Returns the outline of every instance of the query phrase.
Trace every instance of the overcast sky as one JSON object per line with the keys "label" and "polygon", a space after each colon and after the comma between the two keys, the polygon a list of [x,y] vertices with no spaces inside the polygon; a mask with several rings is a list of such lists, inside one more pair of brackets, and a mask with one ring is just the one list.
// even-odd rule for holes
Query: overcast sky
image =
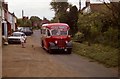
{"label": "overcast sky", "polygon": [[[22,17],[22,10],[24,10],[24,16],[30,16],[28,17],[33,16],[37,16],[41,18],[41,20],[44,16],[45,17],[49,19],[53,19],[51,18],[54,17],[54,11],[51,10],[50,8],[51,8],[50,4],[51,0],[5,0],[5,2],[8,2],[9,10],[12,14],[13,11],[17,17],[20,18]],[[70,3],[71,1],[73,5],[77,5],[78,7],[78,2],[79,0],[74,1],[76,0],[69,0]]]}
{"label": "overcast sky", "polygon": [[[51,10],[50,7],[51,9],[50,2],[53,0],[5,0],[5,2],[8,2],[9,10],[12,14],[13,11],[17,17],[20,18],[22,17],[22,10],[24,10],[24,16],[30,16],[28,17],[33,16],[37,16],[41,18],[41,20],[44,16],[45,17],[50,20],[50,18],[51,20],[53,16],[54,18],[54,11]],[[76,5],[78,8],[79,2],[78,4],[79,0],[67,0],[74,5]],[[86,0],[82,0],[80,1],[84,1]],[[82,4],[83,6],[85,5],[83,4]]]}

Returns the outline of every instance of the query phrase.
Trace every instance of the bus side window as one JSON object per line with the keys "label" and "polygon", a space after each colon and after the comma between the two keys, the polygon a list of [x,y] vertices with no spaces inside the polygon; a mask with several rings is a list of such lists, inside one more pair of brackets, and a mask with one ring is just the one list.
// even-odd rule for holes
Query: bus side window
{"label": "bus side window", "polygon": [[50,36],[50,32],[51,31],[47,30],[47,35]]}

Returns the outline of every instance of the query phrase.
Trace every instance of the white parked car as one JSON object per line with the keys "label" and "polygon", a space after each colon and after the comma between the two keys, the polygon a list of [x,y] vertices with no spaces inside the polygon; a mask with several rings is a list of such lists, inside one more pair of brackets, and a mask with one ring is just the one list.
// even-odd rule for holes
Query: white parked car
{"label": "white parked car", "polygon": [[27,37],[23,32],[22,32],[13,32],[11,36],[8,37],[8,43],[21,43],[20,38],[21,40],[22,35],[25,39],[24,43],[25,41],[26,43]]}

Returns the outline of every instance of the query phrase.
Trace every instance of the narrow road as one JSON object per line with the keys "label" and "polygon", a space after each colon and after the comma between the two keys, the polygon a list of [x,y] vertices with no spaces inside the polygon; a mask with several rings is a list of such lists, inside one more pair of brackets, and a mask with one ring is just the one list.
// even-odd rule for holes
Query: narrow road
{"label": "narrow road", "polygon": [[5,46],[3,48],[3,58],[2,73],[3,77],[116,77],[118,76],[118,72],[117,69],[111,68],[107,68],[102,65],[95,62],[90,62],[90,60],[86,58],[82,57],[72,53],[73,54],[67,55],[69,54],[50,54],[48,53],[40,47],[40,31],[38,30],[36,30],[32,36],[29,36],[26,44],[26,48],[21,48],[21,45],[17,44]]}

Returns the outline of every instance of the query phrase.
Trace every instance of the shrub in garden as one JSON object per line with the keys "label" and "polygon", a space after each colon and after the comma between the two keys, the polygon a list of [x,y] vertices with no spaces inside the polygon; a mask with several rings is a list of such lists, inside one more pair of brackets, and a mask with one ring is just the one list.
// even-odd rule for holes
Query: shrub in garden
{"label": "shrub in garden", "polygon": [[74,40],[78,42],[83,42],[84,38],[84,34],[81,32],[77,32],[74,37]]}

